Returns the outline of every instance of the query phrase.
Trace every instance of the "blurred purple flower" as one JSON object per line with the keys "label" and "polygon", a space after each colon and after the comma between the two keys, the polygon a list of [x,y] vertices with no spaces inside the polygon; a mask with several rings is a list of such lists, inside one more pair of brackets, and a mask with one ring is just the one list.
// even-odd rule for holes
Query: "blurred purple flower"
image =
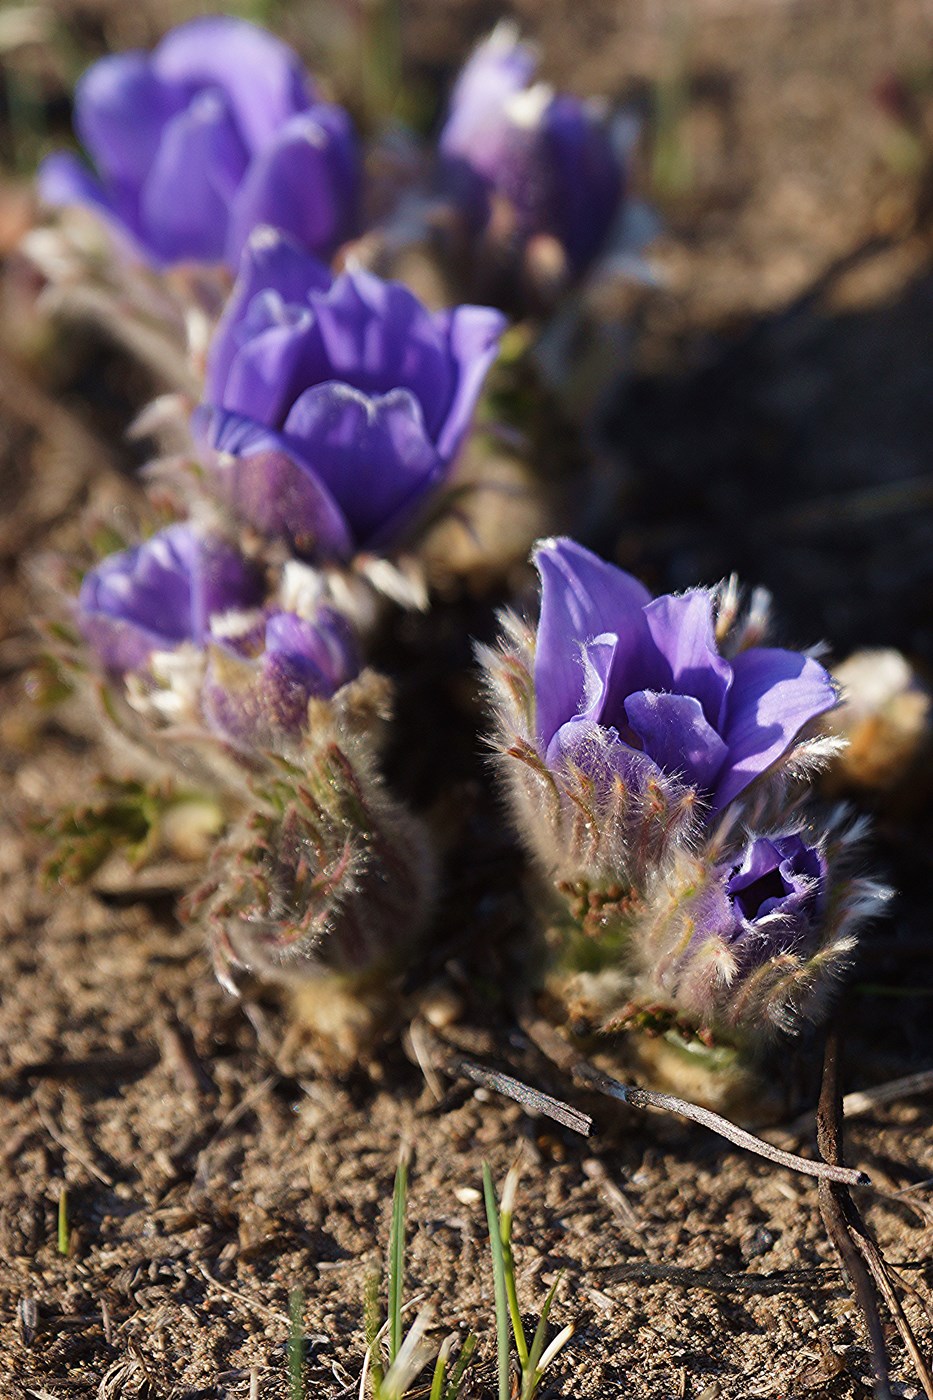
{"label": "blurred purple flower", "polygon": [[235,514],[267,534],[287,536],[299,551],[347,556],[357,548],[379,549],[393,542],[445,478],[468,427],[486,373],[496,354],[505,319],[495,310],[469,305],[431,314],[406,287],[355,269],[332,280],[326,270],[282,234],[263,228],[248,243],[234,291],[209,351],[205,405],[196,412],[195,429],[211,450],[215,480]]}
{"label": "blurred purple flower", "polygon": [[503,23],[475,50],[457,80],[439,145],[449,188],[475,224],[486,224],[497,201],[504,206],[513,234],[522,242],[541,232],[555,237],[562,246],[573,270],[580,274],[604,245],[624,193],[624,171],[605,124],[590,105],[570,95],[555,95],[546,85],[532,83],[538,61],[532,48],[519,42],[515,28]]}
{"label": "blurred purple flower", "polygon": [[212,617],[231,610],[255,607],[260,597],[260,582],[255,572],[227,541],[201,533],[188,524],[175,524],[164,529],[138,546],[109,556],[84,576],[77,600],[77,623],[107,671],[124,672],[143,667],[154,651],[171,651],[188,640],[202,646],[207,637]]}
{"label": "blurred purple flower", "polygon": [[150,55],[135,51],[106,57],[91,67],[79,81],[75,95],[75,128],[96,169],[96,174],[70,152],[51,155],[39,170],[39,192],[50,205],[88,204],[127,239],[138,254],[159,267],[185,261],[224,262],[235,268],[249,233],[263,222],[285,229],[308,249],[325,258],[354,231],[358,192],[358,155],[349,117],[340,108],[317,101],[296,55],[283,42],[248,22],[224,16],[198,18],[171,31]]}
{"label": "blurred purple flower", "polygon": [[297,736],[306,722],[310,697],[329,699],[339,688],[358,674],[361,662],[349,621],[331,608],[320,607],[313,623],[292,613],[274,612],[243,634],[233,636],[226,629],[211,639],[210,659],[201,697],[204,717],[212,729],[235,743],[264,744],[281,735]]}
{"label": "blurred purple flower", "polygon": [[636,788],[663,775],[681,780],[720,811],[785,755],[804,726],[836,703],[831,677],[818,662],[798,652],[753,646],[728,660],[717,649],[712,592],[704,588],[654,599],[638,580],[566,538],[541,542],[534,555],[543,585],[534,667],[535,723],[541,751],[551,769],[569,763],[586,772],[594,754],[611,779]]}

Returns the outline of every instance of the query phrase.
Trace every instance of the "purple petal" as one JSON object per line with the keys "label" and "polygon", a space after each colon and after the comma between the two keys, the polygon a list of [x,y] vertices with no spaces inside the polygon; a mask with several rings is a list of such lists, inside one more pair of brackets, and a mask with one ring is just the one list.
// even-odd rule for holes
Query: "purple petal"
{"label": "purple petal", "polygon": [[711,789],[727,755],[727,746],[706,719],[699,701],[692,696],[641,691],[629,695],[625,701],[625,711],[631,727],[642,742],[645,751],[666,773],[678,776],[702,790]]}
{"label": "purple petal", "polygon": [[344,683],[358,673],[360,662],[352,630],[346,618],[331,609],[321,608],[312,623],[292,613],[276,613],[268,620],[265,640],[266,654],[281,657],[295,668],[296,673],[305,675],[310,693],[331,695]]}
{"label": "purple petal", "polygon": [[729,757],[721,775],[714,802],[716,809],[724,807],[785,753],[805,724],[835,706],[836,695],[831,678],[818,662],[799,653],[779,649],[753,648],[736,656],[732,663],[734,681],[728,698],[723,733],[729,749]]}
{"label": "purple petal", "polygon": [[508,320],[500,313],[490,308],[466,305],[440,314],[434,319],[445,330],[450,355],[456,369],[456,386],[442,426],[436,440],[439,453],[448,461],[453,458],[468,429],[486,376],[499,351],[499,343]]}
{"label": "purple petal", "polygon": [[140,186],[156,158],[163,130],[168,121],[187,106],[188,98],[183,86],[165,82],[154,74],[148,55],[137,52],[128,52],[103,58],[86,71],[76,85],[74,105],[74,125],[81,142],[93,156],[98,169],[107,180]]}
{"label": "purple petal", "polygon": [[55,152],[41,162],[37,174],[37,184],[39,196],[46,204],[57,207],[75,204],[94,208],[106,216],[114,216],[115,210],[109,196],[100,181],[86,165],[70,152]]}
{"label": "purple petal", "polygon": [[298,458],[278,434],[237,414],[201,406],[192,418],[195,434],[216,451],[208,456],[208,466],[215,484],[237,518],[246,521],[262,533],[289,539],[300,554],[321,553],[343,558],[352,553],[353,542],[347,520],[331,493],[303,458]]}
{"label": "purple petal", "polygon": [[636,579],[565,537],[543,541],[532,557],[541,577],[541,607],[535,661],[536,725],[539,739],[546,748],[560,725],[580,712],[585,702],[585,678],[581,658],[581,645],[608,632],[618,637],[611,680],[639,658],[648,636],[643,614],[651,594]]}
{"label": "purple petal", "polygon": [[380,543],[395,531],[438,477],[442,467],[434,447],[426,435],[420,405],[411,392],[400,388],[374,399],[343,383],[329,383],[308,388],[296,401],[286,421],[283,436],[294,452],[310,465],[341,507],[359,545]]}
{"label": "purple petal", "polygon": [[342,381],[367,395],[383,394],[397,388],[410,390],[421,405],[428,435],[436,440],[450,408],[457,382],[456,370],[449,353],[445,323],[439,322],[407,288],[360,270],[338,276],[329,294],[312,298],[320,334],[330,366],[329,378]]}
{"label": "purple petal", "polygon": [[257,605],[261,597],[261,585],[255,570],[245,562],[242,556],[224,540],[214,536],[198,536],[196,550],[192,563],[191,623],[193,639],[202,644],[208,632],[211,617],[232,610],[248,609]]}
{"label": "purple petal", "polygon": [[[787,920],[796,919],[796,926],[786,926],[780,932],[781,946],[786,946],[788,933],[798,937],[807,932],[811,920],[818,915],[825,889],[826,861],[819,849],[808,845],[796,834],[771,839],[759,837],[749,843],[738,866],[734,869],[725,888],[744,920],[752,922],[777,912]],[[776,946],[767,950],[776,953]]]}
{"label": "purple petal", "polygon": [[496,169],[499,153],[499,139],[510,124],[505,112],[510,100],[525,89],[534,77],[538,62],[533,48],[518,41],[516,32],[508,26],[500,26],[476,48],[464,66],[453,88],[448,116],[439,138],[439,148],[445,156],[462,157],[473,167],[486,173]]}
{"label": "purple petal", "polygon": [[203,642],[211,614],[255,605],[261,587],[254,571],[227,541],[202,535],[184,523],[168,527],[136,548],[110,555],[84,577],[77,602],[80,627],[108,669],[122,671],[139,667],[153,650],[171,649],[185,641]]}
{"label": "purple petal", "polygon": [[277,229],[262,227],[252,233],[243,251],[234,288],[212,340],[208,355],[206,393],[208,402],[236,408],[236,403],[227,404],[226,388],[232,362],[251,334],[250,308],[255,298],[265,293],[276,293],[282,305],[306,306],[310,292],[326,292],[334,280],[326,266],[310,255],[292,239]]}
{"label": "purple petal", "polygon": [[580,272],[595,256],[606,239],[623,191],[622,172],[607,131],[579,99],[559,94],[549,104],[545,117],[545,141],[552,182],[552,207],[550,214],[553,230],[560,238],[574,267]]}
{"label": "purple petal", "polygon": [[623,742],[616,733],[583,716],[577,716],[559,727],[547,748],[546,759],[548,766],[557,772],[569,765],[579,769],[593,781],[598,799],[604,801],[610,798],[613,785],[620,781],[629,792],[643,794],[650,782],[663,781],[663,775],[652,759]]}
{"label": "purple petal", "polygon": [[247,166],[247,156],[226,101],[220,92],[207,92],[197,97],[188,109],[171,120],[165,128],[156,159],[143,188],[139,218],[148,240],[166,261],[220,261],[224,256],[229,208]]}
{"label": "purple petal", "polygon": [[288,234],[317,255],[327,259],[351,233],[355,218],[357,196],[356,151],[348,117],[340,109],[320,105],[286,123],[261,155],[254,160],[233,207],[228,238],[227,260],[235,266],[248,236],[259,225],[271,225]]}
{"label": "purple petal", "polygon": [[732,667],[719,653],[715,636],[712,596],[706,589],[695,589],[681,596],[669,595],[657,598],[645,608],[645,618],[649,632],[663,664],[657,675],[651,675],[651,689],[668,690],[675,694],[698,697],[707,720],[716,730],[722,730],[727,694],[732,681]]}
{"label": "purple petal", "polygon": [[311,106],[314,92],[296,54],[288,46],[268,32],[245,21],[225,16],[209,16],[195,19],[172,30],[155,49],[151,63],[159,77],[170,82],[190,84],[192,90],[206,87],[220,89],[228,95],[238,129],[252,154],[263,149],[286,120]]}
{"label": "purple petal", "polygon": [[229,366],[219,401],[220,406],[273,428],[280,428],[284,422],[298,386],[306,381],[305,372],[323,368],[323,358],[310,310],[294,304],[284,304],[278,294],[270,291],[261,293],[253,299],[239,327],[237,338],[241,343]]}

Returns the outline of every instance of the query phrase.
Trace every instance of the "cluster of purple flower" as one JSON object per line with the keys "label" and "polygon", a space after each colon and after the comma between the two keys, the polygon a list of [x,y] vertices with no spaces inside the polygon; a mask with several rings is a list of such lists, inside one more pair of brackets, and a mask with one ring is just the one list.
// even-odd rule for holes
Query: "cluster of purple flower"
{"label": "cluster of purple flower", "polygon": [[[207,349],[200,404],[193,410],[189,516],[91,568],[76,599],[76,621],[103,669],[149,723],[183,720],[259,774],[255,809],[233,822],[196,905],[212,923],[220,962],[368,970],[425,926],[434,873],[423,830],[387,793],[378,775],[378,732],[387,712],[379,681],[366,667],[367,625],[356,593],[361,559],[417,551],[420,529],[450,477],[507,322],[500,310],[467,304],[432,312],[402,283],[383,280],[360,266],[364,163],[347,113],[322,100],[282,42],[241,21],[211,17],[178,28],[151,53],[106,58],[84,77],[76,94],[75,125],[97,173],[70,154],[50,157],[39,176],[48,203],[91,207],[115,237],[119,258],[145,261],[157,276],[181,263],[220,264],[236,276]],[[541,604],[536,630],[507,615],[501,647],[484,651],[502,770],[520,834],[567,904],[552,956],[567,999],[602,1029],[643,1020],[742,1042],[816,1015],[853,946],[852,927],[874,901],[872,886],[839,875],[841,840],[809,815],[802,776],[826,749],[812,724],[837,702],[833,681],[815,658],[754,644],[726,588],[652,599],[640,582],[565,538],[538,544]],[[611,241],[624,204],[625,174],[610,125],[596,108],[534,82],[534,54],[502,27],[472,56],[455,87],[437,149],[433,190],[478,243],[515,263],[540,239],[559,250],[568,278],[580,278]]]}
{"label": "cluster of purple flower", "polygon": [[500,647],[482,651],[496,723],[496,747],[518,827],[541,868],[564,896],[572,917],[559,931],[559,985],[575,1019],[605,1030],[646,1023],[681,1035],[754,1044],[818,1018],[854,950],[854,927],[876,909],[883,892],[873,882],[846,875],[845,851],[853,835],[809,810],[805,777],[833,748],[815,722],[838,702],[835,684],[820,662],[802,653],[755,645],[759,627],[743,627],[729,587],[653,598],[639,581],[566,538],[541,542],[534,553],[541,580],[540,616],[536,631],[507,613]]}

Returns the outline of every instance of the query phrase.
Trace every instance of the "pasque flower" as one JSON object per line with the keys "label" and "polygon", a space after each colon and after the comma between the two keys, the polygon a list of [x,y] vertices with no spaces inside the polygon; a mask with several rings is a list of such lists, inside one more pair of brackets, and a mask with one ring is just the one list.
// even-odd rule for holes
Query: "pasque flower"
{"label": "pasque flower", "polygon": [[831,677],[817,661],[798,652],[754,646],[727,659],[717,644],[714,591],[702,588],[654,599],[639,581],[566,538],[540,543],[534,557],[543,582],[534,666],[536,738],[549,767],[571,762],[584,768],[596,737],[620,778],[636,772],[643,783],[652,773],[670,775],[696,791],[714,812],[722,810],[785,755],[802,728],[837,702]]}
{"label": "pasque flower", "polygon": [[352,630],[346,619],[332,608],[320,607],[313,621],[291,613],[276,611],[258,617],[233,618],[225,628],[220,620],[211,639],[207,670],[201,694],[202,711],[210,728],[238,745],[271,747],[280,739],[298,735],[307,722],[309,698],[330,699],[339,688],[359,673],[360,661]]}
{"label": "pasque flower", "polygon": [[311,618],[262,604],[262,583],[257,571],[225,539],[179,522],[134,548],[109,556],[84,577],[76,607],[77,624],[108,672],[146,677],[144,686],[135,691],[158,716],[184,714],[188,720],[202,720],[212,732],[242,748],[273,747],[298,736],[306,725],[310,698],[328,699],[360,671],[360,657],[348,619],[332,607],[320,602]]}
{"label": "pasque flower", "polygon": [[154,652],[172,651],[187,641],[203,647],[215,616],[256,606],[262,593],[257,573],[228,541],[183,522],[164,529],[136,547],[110,555],[85,575],[77,598],[76,615],[78,626],[106,670],[121,673],[144,667]]}
{"label": "pasque flower", "polygon": [[886,893],[870,881],[848,875],[846,849],[860,832],[843,830],[835,816],[806,817],[804,773],[834,750],[808,727],[837,702],[835,687],[821,664],[799,652],[760,646],[761,603],[742,621],[733,589],[701,589],[654,598],[638,580],[566,538],[540,542],[533,556],[541,578],[541,608],[536,630],[506,614],[501,646],[481,651],[496,717],[495,745],[520,834],[566,906],[549,933],[554,954],[551,984],[573,1019],[604,1031],[639,1025],[756,1048],[774,1033],[817,1019],[852,954],[855,927],[875,911]]}
{"label": "pasque flower", "polygon": [[449,183],[474,219],[481,224],[489,220],[497,206],[518,243],[542,232],[558,239],[574,272],[582,272],[605,242],[624,193],[624,172],[605,124],[592,106],[574,97],[555,94],[546,84],[532,82],[537,65],[533,49],[519,42],[514,26],[502,24],[472,53],[456,84],[439,144]]}
{"label": "pasque flower", "polygon": [[406,287],[354,269],[332,280],[324,268],[282,234],[264,228],[249,243],[231,299],[209,352],[205,405],[196,413],[196,431],[205,441],[215,484],[235,514],[265,533],[287,537],[300,552],[348,557],[357,549],[383,549],[398,539],[446,477],[469,424],[486,373],[496,354],[505,319],[495,310],[469,305],[431,314]]}
{"label": "pasque flower", "polygon": [[247,22],[222,15],[198,18],[171,31],[151,53],[129,52],[100,59],[80,80],[75,95],[75,127],[97,173],[67,152],[48,157],[39,172],[39,192],[52,205],[84,204],[94,209],[147,260],[160,267],[190,261],[235,264],[253,227],[268,222],[289,231],[304,246],[325,258],[354,231],[360,164],[349,118],[341,109],[318,100],[295,54],[278,39]]}

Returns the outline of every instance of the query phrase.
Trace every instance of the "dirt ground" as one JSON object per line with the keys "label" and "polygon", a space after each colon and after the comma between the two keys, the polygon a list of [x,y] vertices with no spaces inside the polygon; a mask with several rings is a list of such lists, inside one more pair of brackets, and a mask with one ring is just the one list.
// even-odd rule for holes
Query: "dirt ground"
{"label": "dirt ground", "polygon": [[[14,364],[28,338],[9,297],[0,375],[0,1391],[3,1398],[288,1397],[289,1293],[302,1288],[307,1397],[355,1396],[363,1360],[365,1284],[384,1258],[399,1146],[412,1148],[407,1297],[433,1305],[438,1332],[477,1330],[482,1354],[466,1395],[496,1394],[492,1283],[479,1181],[484,1158],[500,1181],[518,1152],[525,1162],[515,1228],[519,1294],[530,1318],[562,1269],[554,1325],[574,1321],[576,1334],[539,1393],[554,1400],[868,1397],[872,1370],[862,1322],[818,1215],[816,1185],[728,1148],[701,1130],[586,1099],[534,1054],[510,1024],[489,980],[471,979],[458,1032],[478,1055],[588,1109],[597,1123],[588,1141],[468,1085],[445,1085],[441,1102],[391,1038],[372,1069],[332,1078],[311,1073],[282,1051],[283,1019],[269,997],[246,1009],[216,985],[199,934],[176,923],[170,879],[103,892],[43,888],[37,818],[89,789],[100,755],[37,708],[29,678],[36,651],[29,560],[70,535],[81,504],[126,499],[134,453],[118,440],[128,405],[144,400],[149,386],[117,356],[72,331],[46,359]],[[658,85],[680,106],[672,131],[676,179],[643,154],[639,176],[666,223],[651,253],[664,281],[638,305],[633,371],[604,428],[620,468],[616,507],[593,542],[660,588],[714,581],[731,570],[774,589],[784,642],[805,645],[822,636],[837,656],[857,644],[895,644],[933,668],[933,145],[905,139],[872,95],[893,74],[911,82],[918,131],[933,133],[933,8],[919,0],[703,0],[693,5],[586,0],[571,7],[547,2],[505,6],[543,46],[548,74],[561,84],[630,101],[649,121]],[[880,811],[870,860],[901,893],[889,918],[870,935],[844,1007],[846,1090],[882,1083],[933,1065],[930,899],[933,864],[931,808],[918,783],[902,804]],[[905,1308],[928,1355],[933,1277],[933,1106],[928,1095],[875,1108],[847,1128],[847,1159],[873,1174],[858,1203],[904,1283]],[[470,854],[485,874],[482,896],[455,865],[445,915],[492,960],[515,926],[517,869],[479,793]],[[407,1],[400,12],[411,79],[435,88],[502,9],[483,0]],[[59,1],[47,6],[87,51],[144,41],[195,6]],[[268,6],[272,22],[314,60],[321,40],[320,9],[298,2]],[[889,1339],[899,1397],[923,1393],[894,1332]],[[469,664],[463,616],[451,613],[453,668]],[[57,1247],[62,1191],[71,1232],[67,1257]],[[463,791],[484,781],[470,750]]]}

